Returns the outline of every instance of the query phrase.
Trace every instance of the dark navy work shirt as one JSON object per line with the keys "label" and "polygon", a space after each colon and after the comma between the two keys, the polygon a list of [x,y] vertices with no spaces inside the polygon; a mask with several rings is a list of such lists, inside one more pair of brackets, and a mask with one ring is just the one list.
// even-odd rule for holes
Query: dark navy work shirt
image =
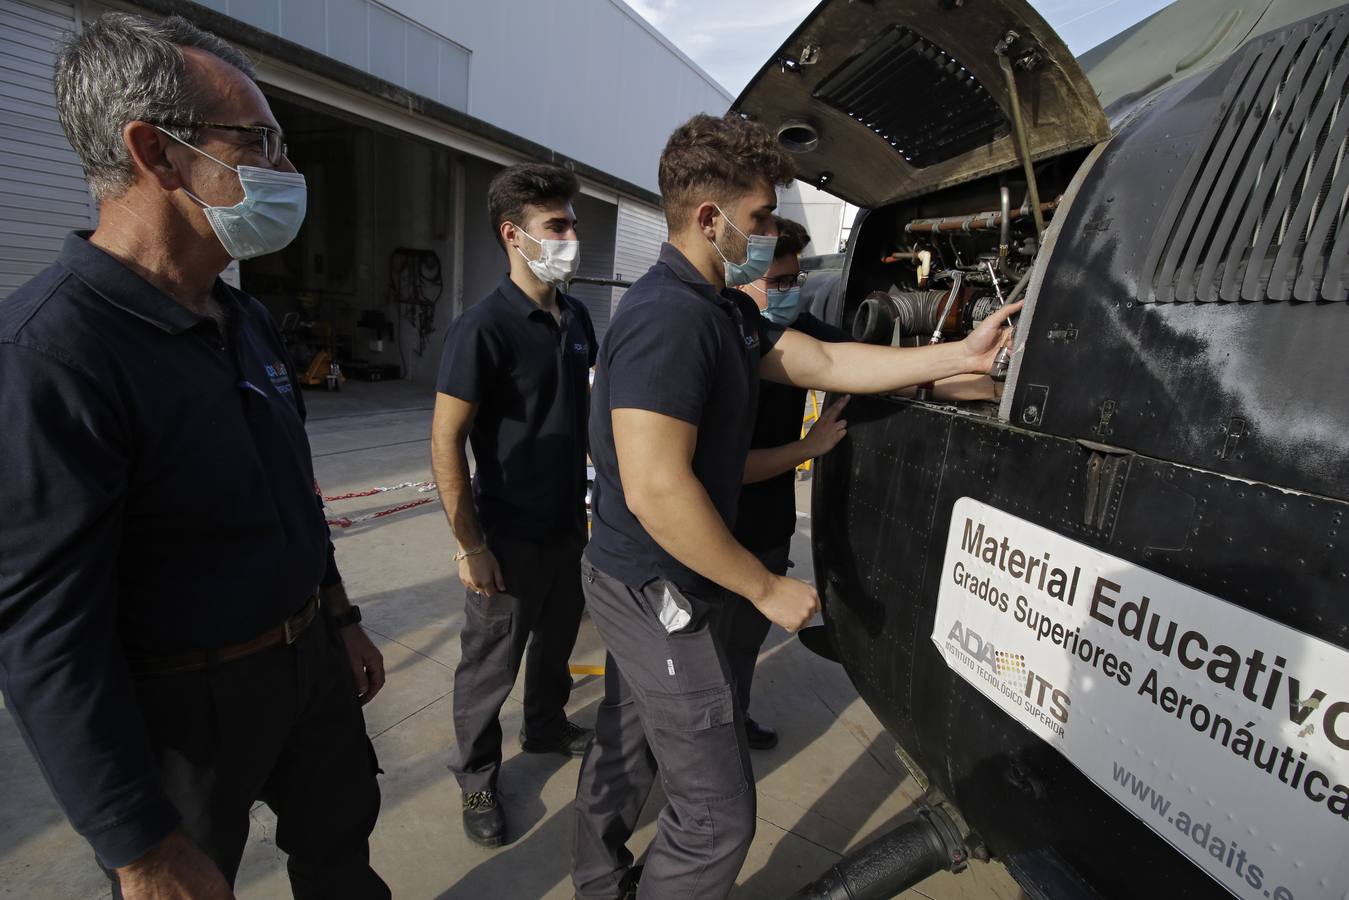
{"label": "dark navy work shirt", "polygon": [[146,851],[175,825],[179,816],[159,789],[155,763],[137,708],[126,657],[225,647],[251,639],[295,614],[320,583],[338,579],[315,487],[303,408],[286,353],[263,305],[217,280],[215,295],[229,316],[229,339],[223,341],[214,321],[197,316],[78,234],[71,234],[56,263],[0,302],[0,420],[7,431],[0,448],[0,692],[73,826],[86,837],[105,866],[125,865]]}
{"label": "dark navy work shirt", "polygon": [[614,445],[611,410],[626,408],[646,410],[686,421],[699,429],[691,468],[729,529],[734,520],[754,418],[761,359],[782,334],[782,329],[761,316],[753,301],[741,292],[714,288],[676,248],[664,244],[657,263],[626,292],[601,348],[593,393],[590,438],[592,459],[596,472],[593,499],[593,533],[586,555],[597,568],[635,589],[656,578],[665,578],[687,593],[716,599],[722,590],[674,559],[655,542],[628,508],[620,480]]}
{"label": "dark navy work shirt", "polygon": [[[795,488],[795,469],[756,483],[742,485],[734,534],[741,544],[757,554],[778,548],[789,542],[796,529]],[[750,445],[752,450],[777,447],[800,440],[807,390],[766,381],[760,389],[755,423]],[[853,340],[847,332],[823,322],[809,313],[803,312],[790,327],[818,340],[834,343]]]}
{"label": "dark navy work shirt", "polygon": [[446,333],[436,390],[478,406],[469,438],[476,466],[473,482],[475,506],[488,541],[499,535],[543,541],[562,533],[585,534],[586,432],[590,367],[594,364],[597,344],[589,313],[582,303],[558,291],[560,321],[534,303],[506,276],[492,293],[458,317]]}

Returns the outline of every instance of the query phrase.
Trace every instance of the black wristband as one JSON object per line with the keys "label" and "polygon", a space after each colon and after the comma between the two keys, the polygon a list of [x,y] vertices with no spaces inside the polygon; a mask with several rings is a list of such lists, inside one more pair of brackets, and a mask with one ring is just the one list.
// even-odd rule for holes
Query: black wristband
{"label": "black wristband", "polygon": [[332,614],[332,618],[338,628],[343,628],[351,625],[360,623],[362,619],[360,608],[353,604],[349,609],[341,613]]}

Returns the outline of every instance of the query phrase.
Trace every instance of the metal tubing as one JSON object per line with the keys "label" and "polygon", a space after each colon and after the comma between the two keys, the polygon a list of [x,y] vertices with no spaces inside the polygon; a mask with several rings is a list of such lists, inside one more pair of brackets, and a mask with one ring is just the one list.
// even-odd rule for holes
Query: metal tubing
{"label": "metal tubing", "polygon": [[942,331],[945,321],[958,298],[963,285],[964,273],[958,270],[953,273],[953,283],[944,307],[938,317],[936,327],[928,343],[932,345],[940,343],[942,339]]}
{"label": "metal tubing", "polygon": [[1040,210],[1040,199],[1031,159],[1015,76],[1008,54],[1009,47],[1017,38],[1016,33],[1009,31],[994,49],[1007,86],[1014,136],[1027,181],[1029,202],[1035,225],[1037,241],[1041,238],[1044,230],[1044,222]]}
{"label": "metal tubing", "polygon": [[[999,351],[989,372],[990,378],[996,382],[1004,382],[1009,372],[1012,352],[1007,347],[1003,347]],[[1016,302],[1029,282],[1032,268],[1028,268],[1007,296],[1005,303],[1009,305]],[[1009,325],[1012,329],[1012,339],[1014,345],[1019,317],[1014,315],[1009,321]]]}
{"label": "metal tubing", "polygon": [[998,249],[998,270],[1005,275],[1007,271],[1007,263],[1010,250],[1010,189],[1003,185],[1000,189],[1000,237]]}
{"label": "metal tubing", "polygon": [[[912,220],[904,226],[907,233],[931,234],[956,232],[986,231],[1003,228],[1003,214],[999,211],[989,211],[962,216],[955,216]],[[1061,203],[1061,197],[1038,205],[1038,209],[1041,214],[1054,212]],[[1008,216],[1011,223],[1024,217],[1027,211],[1023,208],[1009,211]]]}

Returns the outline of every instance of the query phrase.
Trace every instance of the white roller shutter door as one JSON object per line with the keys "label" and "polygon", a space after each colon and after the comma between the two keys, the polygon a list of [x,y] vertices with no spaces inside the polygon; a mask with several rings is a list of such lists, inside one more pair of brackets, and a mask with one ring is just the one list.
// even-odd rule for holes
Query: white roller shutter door
{"label": "white roller shutter door", "polygon": [[[640,277],[657,261],[661,244],[667,239],[667,230],[663,210],[620,196],[615,229],[614,279],[631,282]],[[616,311],[624,289],[613,288],[612,309]]]}
{"label": "white roller shutter door", "polygon": [[91,227],[93,216],[84,173],[59,124],[51,81],[57,41],[76,27],[73,4],[56,0],[0,0],[0,300],[55,260],[67,231]]}

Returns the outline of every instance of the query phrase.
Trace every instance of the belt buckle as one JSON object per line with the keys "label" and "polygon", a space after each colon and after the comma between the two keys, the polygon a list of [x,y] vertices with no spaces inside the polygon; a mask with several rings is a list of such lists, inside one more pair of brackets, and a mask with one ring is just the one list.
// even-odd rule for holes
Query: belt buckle
{"label": "belt buckle", "polygon": [[[284,621],[282,626],[285,645],[291,645],[297,640],[301,633],[311,622],[318,611],[320,602],[315,594],[300,612]],[[314,604],[311,611],[310,603]]]}

